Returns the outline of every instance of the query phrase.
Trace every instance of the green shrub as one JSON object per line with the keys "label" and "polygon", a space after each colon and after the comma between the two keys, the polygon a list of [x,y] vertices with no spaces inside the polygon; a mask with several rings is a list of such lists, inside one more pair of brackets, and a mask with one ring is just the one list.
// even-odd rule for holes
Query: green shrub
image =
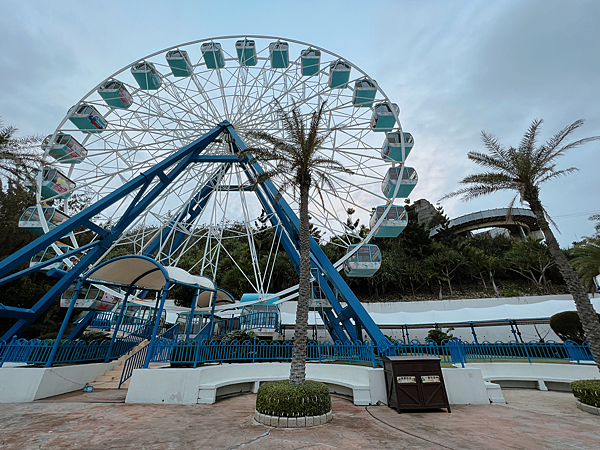
{"label": "green shrub", "polygon": [[585,404],[597,407],[600,407],[600,378],[595,380],[581,380],[575,381],[571,383],[571,390],[574,396],[581,402]]}
{"label": "green shrub", "polygon": [[98,341],[98,343],[102,342],[103,341],[110,341],[111,339],[108,335],[108,333],[102,332],[84,332],[78,339],[87,342],[88,344],[93,341]]}
{"label": "green shrub", "polygon": [[435,341],[439,346],[443,340],[451,340],[455,337],[450,333],[455,328],[448,328],[445,333],[440,327],[435,329],[430,329],[425,339],[426,341],[431,340]]}
{"label": "green shrub", "polygon": [[331,399],[329,389],[327,385],[323,383],[314,381],[306,381],[301,385],[291,385],[288,380],[277,381],[261,383],[257,395],[256,410],[263,414],[282,417],[296,417],[313,416],[325,414],[331,410]]}
{"label": "green shrub", "polygon": [[230,342],[235,340],[239,342],[249,341],[253,341],[257,336],[255,332],[245,329],[235,330],[228,333],[223,339]]}
{"label": "green shrub", "polygon": [[581,345],[585,339],[584,331],[576,311],[566,311],[555,314],[550,318],[549,324],[553,331],[564,341],[571,340]]}

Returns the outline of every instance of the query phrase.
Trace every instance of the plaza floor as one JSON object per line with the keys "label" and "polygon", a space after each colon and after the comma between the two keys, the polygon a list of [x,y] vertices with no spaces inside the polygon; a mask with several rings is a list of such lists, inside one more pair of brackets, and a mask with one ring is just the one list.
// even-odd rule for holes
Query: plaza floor
{"label": "plaza floor", "polygon": [[125,391],[105,391],[68,394],[32,403],[0,404],[0,449],[85,449],[89,450],[126,449],[282,449],[578,449],[600,449],[600,417],[578,410],[570,393],[529,390],[503,390],[508,405],[474,406],[453,406],[451,414],[441,411],[399,414],[387,407],[357,407],[344,398],[333,397],[334,420],[327,425],[306,429],[271,429],[253,422],[255,395],[241,395],[220,401],[213,405],[180,406],[164,405],[133,405],[124,403]]}

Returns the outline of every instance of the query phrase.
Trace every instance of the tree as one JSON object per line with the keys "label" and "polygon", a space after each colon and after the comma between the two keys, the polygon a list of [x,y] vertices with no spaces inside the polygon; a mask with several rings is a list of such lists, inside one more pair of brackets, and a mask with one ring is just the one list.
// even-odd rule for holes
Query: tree
{"label": "tree", "polygon": [[539,130],[542,120],[534,120],[520,142],[518,148],[511,147],[507,149],[501,146],[497,138],[486,132],[481,133],[487,153],[475,152],[468,152],[468,159],[488,170],[486,172],[465,177],[461,182],[466,186],[448,194],[442,198],[461,196],[466,201],[496,192],[505,190],[517,192],[510,205],[511,209],[518,196],[522,202],[526,202],[534,213],[545,238],[546,244],[573,298],[592,353],[600,369],[600,323],[581,280],[561,249],[549,225],[553,222],[544,207],[539,197],[541,184],[577,171],[575,167],[557,170],[557,160],[567,152],[580,145],[600,139],[600,136],[585,138],[567,144],[563,143],[573,132],[583,125],[584,120],[578,120],[564,128],[543,144],[536,145]]}
{"label": "tree", "polygon": [[308,129],[296,105],[289,113],[279,110],[286,139],[281,139],[262,132],[250,132],[250,136],[269,145],[271,148],[259,147],[249,148],[243,152],[251,155],[259,161],[268,161],[271,168],[265,171],[256,181],[260,183],[274,177],[284,179],[283,188],[290,187],[299,193],[300,210],[299,217],[300,261],[299,291],[294,336],[294,347],[289,381],[291,385],[303,384],[305,380],[307,334],[309,302],[311,295],[310,226],[308,203],[311,189],[315,190],[322,200],[322,187],[335,191],[330,173],[334,171],[353,174],[337,161],[322,156],[319,151],[330,133],[320,134],[319,129],[326,103],[322,103],[320,108],[313,112]]}
{"label": "tree", "polygon": [[42,140],[37,136],[28,136],[19,138],[13,137],[17,129],[11,126],[3,127],[0,118],[0,189],[2,186],[2,178],[18,182],[22,182],[28,180],[32,180],[32,176],[31,169],[38,166],[43,159],[35,147]]}
{"label": "tree", "polygon": [[542,294],[551,294],[551,289],[546,274],[549,269],[556,264],[546,245],[537,240],[528,238],[527,240],[516,239],[512,247],[504,256],[503,262],[508,269],[523,276],[525,278],[531,281]]}
{"label": "tree", "polygon": [[596,231],[592,237],[584,237],[582,241],[574,243],[574,247],[570,251],[572,258],[571,263],[575,268],[583,281],[593,293],[597,291],[594,283],[594,279],[600,272],[600,215],[594,215],[589,218],[598,222],[595,226]]}

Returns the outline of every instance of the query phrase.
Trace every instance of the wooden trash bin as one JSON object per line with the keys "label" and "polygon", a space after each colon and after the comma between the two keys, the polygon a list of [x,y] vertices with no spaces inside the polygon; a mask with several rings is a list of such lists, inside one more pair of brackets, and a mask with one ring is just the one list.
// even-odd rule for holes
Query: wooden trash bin
{"label": "wooden trash bin", "polygon": [[384,368],[388,406],[396,409],[399,413],[403,410],[418,410],[440,408],[446,408],[449,414],[451,412],[439,359],[438,357],[423,357],[386,356],[382,357]]}

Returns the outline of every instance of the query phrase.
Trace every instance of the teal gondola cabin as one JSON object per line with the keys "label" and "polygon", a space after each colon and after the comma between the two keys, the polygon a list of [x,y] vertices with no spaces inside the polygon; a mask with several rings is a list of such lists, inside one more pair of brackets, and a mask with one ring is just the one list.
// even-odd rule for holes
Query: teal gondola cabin
{"label": "teal gondola cabin", "polygon": [[[112,295],[90,284],[85,283],[78,296],[75,302],[74,308],[86,310],[111,310],[117,302],[117,299]],[[61,296],[60,301],[60,306],[64,308],[68,308],[72,300],[72,297],[75,290],[75,285],[71,285]]]}
{"label": "teal gondola cabin", "polygon": [[[405,132],[392,132],[387,134],[382,148],[381,155],[384,160],[395,162],[404,163],[414,145],[414,140],[412,134]],[[402,151],[402,137],[404,137],[404,155]]]}
{"label": "teal gondola cabin", "polygon": [[225,67],[225,59],[223,50],[221,44],[212,42],[208,42],[201,45],[201,51],[205,63],[207,68],[212,69],[220,69]]}
{"label": "teal gondola cabin", "polygon": [[108,127],[108,122],[98,111],[95,107],[89,104],[83,103],[75,107],[73,107],[69,119],[79,130],[86,134],[103,132]]}
{"label": "teal gondola cabin", "polygon": [[403,167],[394,167],[389,169],[382,183],[382,190],[384,195],[388,198],[393,198],[399,180],[400,178],[400,186],[395,196],[395,198],[404,198],[408,197],[415,187],[418,181],[417,171],[411,167]]}
{"label": "teal gondola cabin", "polygon": [[[400,206],[392,205],[379,226],[376,230],[374,236],[377,237],[388,237],[395,238],[401,234],[408,224],[408,216],[404,207]],[[378,221],[384,214],[387,206],[379,206],[374,209],[370,219],[370,228],[373,229]]]}
{"label": "teal gondola cabin", "polygon": [[[381,266],[381,252],[377,246],[369,244],[370,245],[363,245],[351,256],[344,262],[344,270],[347,277],[371,277],[378,271]],[[358,245],[350,245],[347,249],[347,253],[353,252]]]}
{"label": "teal gondola cabin", "polygon": [[256,45],[254,40],[243,39],[245,40],[237,40],[235,46],[238,60],[240,65],[245,66],[257,66],[257,60]]}
{"label": "teal gondola cabin", "polygon": [[[43,199],[66,199],[71,195],[76,186],[76,184],[56,168],[48,167],[44,167],[43,169],[41,185],[41,195]],[[29,188],[31,191],[36,192],[37,185],[37,181],[36,179],[39,174],[39,170],[34,171],[34,180],[26,180],[24,183],[25,187]]]}
{"label": "teal gondola cabin", "polygon": [[355,81],[354,88],[353,98],[352,102],[355,107],[372,107],[377,91],[375,81],[368,78],[363,78]]}
{"label": "teal gondola cabin", "polygon": [[321,51],[310,47],[306,49],[301,51],[301,72],[302,76],[315,76],[319,71],[320,69]]}
{"label": "teal gondola cabin", "polygon": [[162,83],[161,77],[154,64],[150,62],[142,61],[132,66],[131,73],[141,89],[146,90],[158,90]]}
{"label": "teal gondola cabin", "polygon": [[18,223],[18,227],[40,236],[44,234],[45,232],[42,221],[45,221],[49,231],[62,223],[69,219],[67,215],[60,211],[56,208],[51,206],[42,206],[42,212],[44,217],[40,220],[37,206],[31,206],[26,209],[20,218]]}
{"label": "teal gondola cabin", "polygon": [[117,80],[111,79],[102,84],[98,89],[99,95],[103,98],[107,105],[115,108],[128,109],[133,103],[133,98],[123,83]]}
{"label": "teal gondola cabin", "polygon": [[167,63],[168,63],[174,77],[187,77],[191,75],[193,71],[193,68],[189,57],[187,51],[177,49],[167,52],[166,57]]}
{"label": "teal gondola cabin", "polygon": [[68,134],[57,133],[52,145],[51,143],[52,135],[47,136],[41,144],[41,148],[46,151],[48,151],[48,154],[60,163],[71,164],[77,164],[82,162],[86,157],[88,152],[75,138]]}
{"label": "teal gondola cabin", "polygon": [[[31,258],[29,266],[34,267],[44,262],[54,258],[59,255],[58,254],[53,246],[56,246],[62,254],[66,253],[74,249],[70,246],[57,241],[52,245],[43,250]],[[51,269],[68,270],[67,264],[63,261],[59,261],[44,267],[40,271],[47,271]],[[76,256],[72,256],[68,259],[74,264],[78,263],[78,258]]]}
{"label": "teal gondola cabin", "polygon": [[350,78],[351,66],[346,61],[339,60],[331,63],[330,68],[329,79],[328,84],[330,88],[335,89],[345,88],[348,83]]}
{"label": "teal gondola cabin", "polygon": [[289,43],[281,41],[277,41],[269,44],[269,56],[271,63],[271,67],[275,69],[280,69],[287,68],[289,64]]}
{"label": "teal gondola cabin", "polygon": [[396,103],[382,102],[374,105],[370,124],[373,131],[380,132],[387,132],[392,131],[396,122],[396,118],[393,111],[395,111],[398,116],[400,110]]}

